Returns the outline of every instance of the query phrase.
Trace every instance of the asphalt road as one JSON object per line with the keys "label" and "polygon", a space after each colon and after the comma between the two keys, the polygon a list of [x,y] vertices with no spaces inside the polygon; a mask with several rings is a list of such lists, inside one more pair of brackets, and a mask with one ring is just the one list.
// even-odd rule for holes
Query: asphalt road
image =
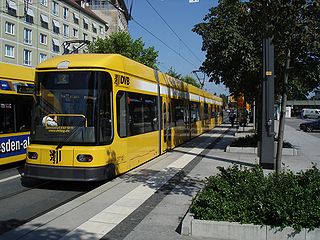
{"label": "asphalt road", "polygon": [[[314,121],[314,119],[303,119],[295,117],[291,117],[293,118],[286,118],[286,124],[298,130],[299,130],[299,127],[300,123],[310,121]],[[320,138],[320,130],[316,130],[318,131],[314,131],[307,134],[309,134],[316,137]]]}
{"label": "asphalt road", "polygon": [[17,164],[13,164],[0,167],[0,234],[2,234],[51,210],[97,187],[100,183],[86,183],[68,182],[46,181],[30,179],[24,179],[20,177],[23,172],[23,163],[19,163]]}

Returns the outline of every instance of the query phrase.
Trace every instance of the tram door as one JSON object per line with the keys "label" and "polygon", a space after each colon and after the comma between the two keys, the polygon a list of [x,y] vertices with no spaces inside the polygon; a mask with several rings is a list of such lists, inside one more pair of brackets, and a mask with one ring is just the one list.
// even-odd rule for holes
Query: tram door
{"label": "tram door", "polygon": [[170,111],[170,103],[164,100],[162,108],[163,112],[163,118],[162,116],[163,122],[163,127],[164,131],[163,138],[163,151],[166,151],[171,149],[171,130],[170,123],[171,119],[169,109]]}

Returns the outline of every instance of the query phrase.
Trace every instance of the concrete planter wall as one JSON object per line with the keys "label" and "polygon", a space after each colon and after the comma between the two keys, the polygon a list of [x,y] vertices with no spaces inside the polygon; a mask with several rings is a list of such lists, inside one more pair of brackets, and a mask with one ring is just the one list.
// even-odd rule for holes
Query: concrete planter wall
{"label": "concrete planter wall", "polygon": [[[254,154],[258,154],[258,150],[259,151],[257,147],[235,147],[227,146],[225,151],[227,152],[236,153],[241,153]],[[283,148],[282,155],[289,156],[297,156],[298,154],[298,152],[296,148]],[[275,154],[277,150],[277,142],[275,142]]]}
{"label": "concrete planter wall", "polygon": [[290,227],[285,228],[282,230],[272,228],[269,226],[262,226],[251,224],[242,224],[234,222],[212,221],[202,220],[198,220],[193,218],[192,214],[188,213],[185,217],[182,223],[181,234],[183,235],[197,237],[204,237],[222,240],[283,240],[287,239],[294,240],[320,240],[320,228],[313,231],[309,231],[306,229],[302,229],[300,233],[294,235],[294,229]]}

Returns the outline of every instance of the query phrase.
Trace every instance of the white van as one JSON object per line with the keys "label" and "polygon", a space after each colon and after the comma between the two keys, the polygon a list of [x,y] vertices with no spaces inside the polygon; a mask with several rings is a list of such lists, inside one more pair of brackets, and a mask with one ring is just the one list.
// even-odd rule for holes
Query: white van
{"label": "white van", "polygon": [[320,109],[302,109],[301,116],[303,118],[320,118]]}

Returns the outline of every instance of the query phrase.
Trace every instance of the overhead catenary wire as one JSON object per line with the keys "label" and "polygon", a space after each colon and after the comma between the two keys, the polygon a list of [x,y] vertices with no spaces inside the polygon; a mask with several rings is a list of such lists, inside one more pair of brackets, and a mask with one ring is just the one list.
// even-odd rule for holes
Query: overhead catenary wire
{"label": "overhead catenary wire", "polygon": [[168,23],[161,15],[157,10],[149,1],[150,0],[145,0],[150,6],[157,14],[167,26],[179,40],[179,41],[183,43],[183,44],[196,59],[201,63],[202,63],[202,59],[201,61],[199,58],[191,49],[176,32]]}
{"label": "overhead catenary wire", "polygon": [[197,68],[197,66],[193,63],[183,56],[181,54],[171,47],[166,43],[150,31],[141,24],[136,20],[133,18],[132,17],[132,21],[135,22],[135,23],[146,31],[159,41],[172,51],[175,53],[184,60],[194,67]]}
{"label": "overhead catenary wire", "polygon": [[[176,54],[185,61],[194,67],[197,68],[197,66],[185,57],[178,52],[173,48],[171,47],[161,39],[154,34],[140,23],[132,17],[131,20],[137,24],[140,27],[146,31],[163,44],[169,49]],[[40,4],[40,1],[36,2],[33,4]],[[33,23],[34,25],[41,26],[40,24]],[[17,6],[23,5],[25,4],[17,4]],[[7,8],[2,6],[1,6],[0,8]],[[53,30],[49,28],[48,28],[47,30]],[[183,41],[180,38],[178,39],[181,41]],[[110,2],[109,0],[108,2]]]}

